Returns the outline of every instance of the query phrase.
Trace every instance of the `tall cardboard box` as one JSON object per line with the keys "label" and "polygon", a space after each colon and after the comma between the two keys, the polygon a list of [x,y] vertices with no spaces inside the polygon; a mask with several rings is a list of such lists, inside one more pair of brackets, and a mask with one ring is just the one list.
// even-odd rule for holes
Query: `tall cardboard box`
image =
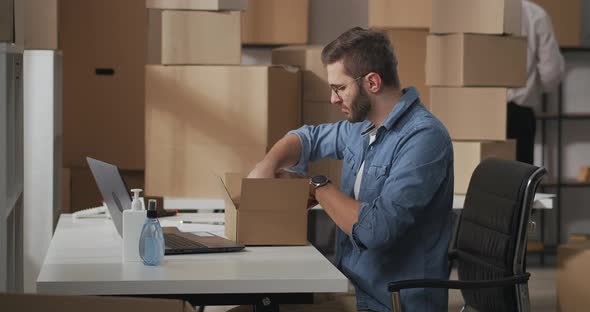
{"label": "tall cardboard box", "polygon": [[149,10],[149,32],[148,63],[153,64],[220,64],[225,65],[234,64],[239,65],[241,61],[240,11],[229,11],[219,12],[209,11]]}
{"label": "tall cardboard box", "polygon": [[225,209],[225,237],[245,245],[307,245],[307,206],[309,194],[309,180],[305,179],[242,179],[240,174],[227,174],[225,178],[225,184],[221,179],[217,179],[217,183],[224,193]]}
{"label": "tall cardboard box", "polygon": [[282,64],[299,66],[303,71],[302,82],[303,101],[319,101],[330,102],[331,90],[328,81],[326,69],[321,60],[321,53],[324,46],[318,45],[296,45],[278,48],[272,50],[272,64]]}
{"label": "tall cardboard box", "polygon": [[146,0],[146,7],[149,9],[183,10],[191,10],[214,11],[238,11],[245,10],[248,4],[248,0]]}
{"label": "tall cardboard box", "polygon": [[412,29],[392,29],[385,31],[393,46],[398,62],[398,74],[403,88],[411,86],[415,86],[418,90],[421,99],[425,106],[429,107],[430,101],[430,93],[429,89],[426,85],[426,55],[428,30]]}
{"label": "tall cardboard box", "polygon": [[24,17],[24,37],[25,49],[58,50],[58,0],[19,0],[24,2],[24,8],[25,12]]}
{"label": "tall cardboard box", "polygon": [[481,142],[475,141],[453,141],[454,157],[454,194],[466,194],[472,174],[481,161],[487,158],[497,158],[511,160],[516,160],[516,140],[509,140],[507,141],[485,141]]}
{"label": "tall cardboard box", "polygon": [[270,147],[290,130],[298,128],[301,123],[300,83],[301,73],[295,68],[285,68],[281,66],[163,66],[151,65],[146,67],[146,183],[147,191],[152,195],[219,198],[219,190],[210,178],[229,171],[248,172],[264,155]]}
{"label": "tall cardboard box", "polygon": [[295,0],[287,1],[265,0],[248,0],[248,7],[242,14],[242,43],[255,45],[306,44],[308,40],[309,0]]}
{"label": "tall cardboard box", "polygon": [[61,0],[59,6],[59,46],[64,53],[63,68],[63,95],[64,167],[75,167],[86,166],[85,156],[89,156],[114,164],[124,169],[144,170],[144,68],[147,58],[147,11],[145,7],[145,0],[84,0]]}
{"label": "tall cardboard box", "polygon": [[552,0],[531,0],[543,8],[551,18],[553,29],[560,46],[565,47],[578,47],[583,45],[582,30],[582,21],[583,5],[582,0],[562,0],[558,1]]}
{"label": "tall cardboard box", "polygon": [[126,312],[134,310],[145,312],[159,312],[163,311],[174,312],[193,312],[195,311],[192,305],[186,302],[180,300],[164,299],[138,298],[97,296],[75,296],[53,295],[27,294],[18,294],[0,293],[0,305],[4,311],[32,311],[61,312],[85,311],[88,312],[101,312],[105,311],[114,312]]}
{"label": "tall cardboard box", "polygon": [[429,35],[427,39],[426,74],[426,84],[430,86],[468,86],[481,87],[485,86],[498,87],[521,87],[525,85],[527,77],[526,71],[527,43],[526,38],[522,37],[497,36],[473,34],[452,34],[450,35]]}
{"label": "tall cardboard box", "polygon": [[557,299],[558,311],[563,312],[580,312],[587,311],[590,305],[590,301],[588,281],[590,280],[590,270],[587,269],[590,265],[590,242],[571,242],[558,247],[557,256]]}
{"label": "tall cardboard box", "polygon": [[474,88],[432,87],[431,92],[432,97],[431,104],[431,111],[446,127],[453,140],[480,140],[504,141],[507,137],[507,88]]}
{"label": "tall cardboard box", "polygon": [[468,33],[491,34],[503,34],[520,35],[522,24],[522,0],[448,0],[442,1],[432,0],[432,18],[431,33]]}
{"label": "tall cardboard box", "polygon": [[411,28],[423,28],[427,29],[431,26],[432,0],[368,0],[369,19],[368,21],[369,27],[384,28],[400,28],[404,29]]}

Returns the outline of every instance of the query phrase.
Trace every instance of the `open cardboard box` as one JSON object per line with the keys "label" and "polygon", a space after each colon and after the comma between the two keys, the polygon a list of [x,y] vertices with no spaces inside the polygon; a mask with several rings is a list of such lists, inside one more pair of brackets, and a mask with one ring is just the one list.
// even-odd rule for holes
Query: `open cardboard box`
{"label": "open cardboard box", "polygon": [[241,174],[231,173],[225,175],[225,181],[219,178],[220,187],[223,191],[225,203],[225,237],[245,245],[307,245],[307,206],[309,195],[309,183],[307,179],[247,179]]}

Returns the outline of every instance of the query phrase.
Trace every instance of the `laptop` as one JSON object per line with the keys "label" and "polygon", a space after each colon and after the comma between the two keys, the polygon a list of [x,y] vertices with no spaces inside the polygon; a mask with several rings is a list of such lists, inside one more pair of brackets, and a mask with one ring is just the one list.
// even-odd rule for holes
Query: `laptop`
{"label": "laptop", "polygon": [[[127,187],[119,172],[118,168],[114,165],[91,158],[87,156],[87,161],[95,180],[109,211],[118,233],[122,237],[122,226],[123,210],[131,208],[132,199]],[[245,246],[235,242],[208,232],[190,233],[181,231],[176,227],[162,227],[165,243],[165,255],[225,252],[241,251]]]}

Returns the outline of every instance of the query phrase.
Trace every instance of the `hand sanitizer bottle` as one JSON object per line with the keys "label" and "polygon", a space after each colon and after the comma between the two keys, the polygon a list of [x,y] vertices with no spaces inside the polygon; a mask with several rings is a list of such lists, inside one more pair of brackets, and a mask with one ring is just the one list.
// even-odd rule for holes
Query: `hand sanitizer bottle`
{"label": "hand sanitizer bottle", "polygon": [[162,229],[157,218],[156,205],[156,201],[150,198],[148,205],[147,217],[143,226],[140,238],[139,249],[140,256],[145,265],[155,266],[159,266],[164,256],[164,241]]}
{"label": "hand sanitizer bottle", "polygon": [[139,189],[133,189],[131,190],[134,194],[133,200],[131,205],[131,209],[125,209],[123,213],[123,260],[127,262],[131,261],[139,262],[143,261],[140,257],[138,248],[142,229],[146,218],[146,212],[140,199],[138,194],[143,190]]}

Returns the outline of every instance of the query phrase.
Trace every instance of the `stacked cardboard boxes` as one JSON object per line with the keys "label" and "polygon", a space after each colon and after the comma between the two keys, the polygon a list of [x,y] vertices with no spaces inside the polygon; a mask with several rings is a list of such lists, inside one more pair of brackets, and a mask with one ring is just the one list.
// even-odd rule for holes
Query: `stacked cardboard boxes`
{"label": "stacked cardboard boxes", "polygon": [[427,38],[426,82],[431,88],[431,111],[445,124],[453,140],[455,161],[455,194],[465,194],[473,171],[480,161],[489,157],[515,159],[515,141],[507,139],[506,131],[507,107],[507,87],[523,87],[526,82],[526,38],[520,37],[522,5],[521,0],[499,0],[489,1],[449,0],[444,2],[432,0],[431,34]]}
{"label": "stacked cardboard boxes", "polygon": [[[203,11],[201,6],[194,6],[200,1],[180,1],[148,1],[149,17],[149,60],[151,64],[146,66],[145,99],[146,193],[159,196],[220,199],[228,196],[226,184],[233,185],[233,181],[221,179],[228,173],[248,173],[269,149],[290,130],[301,125],[301,72],[296,67],[274,66],[240,66],[242,25],[238,9],[246,9],[238,5],[244,1],[215,1],[218,11]],[[226,205],[226,236],[244,244],[269,245],[306,245],[306,206],[309,184],[304,180],[282,181],[245,181],[242,191],[232,195],[241,195],[240,203],[228,201]],[[270,233],[278,228],[290,230],[281,236]],[[292,187],[292,183],[298,184],[299,193]],[[294,202],[300,209],[291,209]],[[284,209],[290,210],[290,214],[282,213]]]}
{"label": "stacked cardboard boxes", "polygon": [[[31,27],[27,28],[27,43],[35,48],[52,46],[50,38],[57,38],[59,47],[63,52],[63,167],[74,172],[85,171],[84,175],[71,174],[71,182],[64,181],[66,186],[72,186],[69,199],[70,206],[64,205],[64,211],[73,211],[100,205],[98,189],[93,179],[88,176],[90,172],[86,162],[87,155],[116,165],[123,171],[143,172],[145,166],[144,153],[144,67],[146,63],[147,27],[147,13],[144,0],[119,1],[115,0],[66,0],[54,1],[28,0],[38,16],[38,20],[45,19],[49,24],[55,19],[48,15],[52,10],[38,8],[42,1],[45,7],[51,3],[56,5],[59,18],[57,33],[49,26],[51,36],[44,35],[45,28]],[[91,190],[93,195],[88,192],[77,192],[76,188]]]}
{"label": "stacked cardboard boxes", "polygon": [[369,0],[369,26],[378,29],[385,31],[392,43],[398,62],[398,73],[403,88],[410,86],[415,86],[418,90],[422,101],[428,108],[430,103],[429,94],[429,90],[426,86],[425,70],[426,54],[426,39],[430,27],[432,6],[431,1],[427,0],[412,1],[408,0]]}

